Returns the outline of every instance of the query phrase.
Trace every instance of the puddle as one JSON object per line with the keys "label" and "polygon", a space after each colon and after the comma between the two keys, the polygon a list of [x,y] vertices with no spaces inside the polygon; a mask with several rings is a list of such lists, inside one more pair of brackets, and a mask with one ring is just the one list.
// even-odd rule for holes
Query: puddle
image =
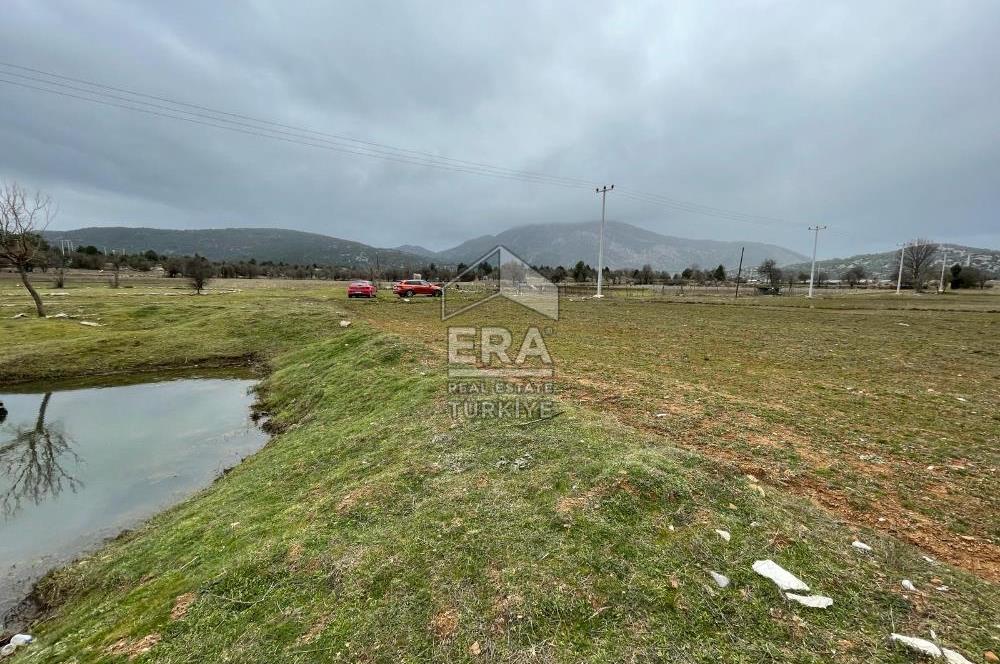
{"label": "puddle", "polygon": [[8,413],[0,426],[0,617],[5,615],[29,592],[33,583],[50,569],[70,561],[99,544],[209,485],[219,474],[262,447],[268,438],[250,419],[253,379],[228,372],[193,378],[170,376],[165,380],[103,387],[68,385],[0,387],[0,400]]}

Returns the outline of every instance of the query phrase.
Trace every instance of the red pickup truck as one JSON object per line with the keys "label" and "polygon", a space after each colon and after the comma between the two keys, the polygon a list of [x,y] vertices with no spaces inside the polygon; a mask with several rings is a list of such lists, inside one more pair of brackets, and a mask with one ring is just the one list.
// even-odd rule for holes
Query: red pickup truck
{"label": "red pickup truck", "polygon": [[439,298],[442,294],[442,287],[421,279],[410,279],[393,283],[393,292],[401,297],[410,297],[416,295],[425,295]]}

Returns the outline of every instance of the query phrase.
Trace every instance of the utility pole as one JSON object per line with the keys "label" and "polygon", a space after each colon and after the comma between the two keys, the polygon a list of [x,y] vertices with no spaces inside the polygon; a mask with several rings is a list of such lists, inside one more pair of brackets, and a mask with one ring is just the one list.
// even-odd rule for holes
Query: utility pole
{"label": "utility pole", "polygon": [[742,268],[742,264],[743,260],[745,247],[741,247],[741,253],[736,281],[736,290],[735,299],[738,299],[740,282]]}
{"label": "utility pole", "polygon": [[817,225],[813,227],[809,227],[809,231],[814,231],[814,246],[812,258],[812,263],[810,276],[809,289],[807,297],[812,298],[813,296],[814,282],[816,258],[819,231],[828,228],[824,225]]}
{"label": "utility pole", "polygon": [[596,188],[594,192],[602,194],[602,212],[600,232],[599,245],[598,269],[597,284],[597,292],[595,297],[602,298],[603,266],[604,235],[605,229],[606,194],[615,188],[613,184],[609,186],[606,185],[602,188]]}
{"label": "utility pole", "polygon": [[947,251],[945,251],[942,258],[942,264],[940,280],[939,287],[939,292],[943,294],[944,292],[944,281],[945,267],[947,260]]}
{"label": "utility pole", "polygon": [[903,268],[904,259],[906,243],[899,245],[901,248],[900,261],[897,282],[896,294],[899,295],[901,292],[901,283]]}

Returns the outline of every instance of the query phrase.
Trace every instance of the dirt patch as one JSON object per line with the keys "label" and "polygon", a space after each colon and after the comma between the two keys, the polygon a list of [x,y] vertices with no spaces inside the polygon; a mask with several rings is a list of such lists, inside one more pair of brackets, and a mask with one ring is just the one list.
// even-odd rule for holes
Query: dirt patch
{"label": "dirt patch", "polygon": [[523,608],[524,600],[522,596],[515,594],[502,596],[497,598],[493,605],[494,618],[491,625],[491,630],[495,635],[499,635],[507,631],[510,626],[523,618]]}
{"label": "dirt patch", "polygon": [[303,645],[311,643],[317,639],[331,622],[333,615],[332,613],[327,613],[322,616],[311,626],[309,630],[298,638],[295,643],[297,645]]}
{"label": "dirt patch", "polygon": [[108,655],[117,656],[127,656],[130,660],[147,653],[156,645],[159,643],[162,637],[157,633],[153,633],[138,639],[134,639],[122,638],[109,646],[104,650]]}
{"label": "dirt patch", "polygon": [[890,495],[880,500],[877,513],[854,509],[843,493],[802,476],[790,485],[795,492],[809,497],[817,504],[846,518],[855,523],[863,524],[875,530],[886,532],[923,550],[942,560],[969,571],[989,581],[1000,582],[1000,546],[980,538],[959,535],[946,530],[932,519],[902,506]]}
{"label": "dirt patch", "polygon": [[341,513],[349,511],[355,507],[358,503],[363,501],[370,497],[374,494],[374,489],[371,485],[366,485],[350,491],[340,500],[336,507],[337,511]]}
{"label": "dirt patch", "polygon": [[555,508],[557,513],[563,516],[569,516],[575,512],[599,505],[600,501],[605,498],[621,492],[636,496],[639,492],[626,479],[621,478],[610,484],[601,484],[591,488],[581,494],[565,496],[557,500]]}
{"label": "dirt patch", "polygon": [[176,597],[175,602],[170,614],[171,620],[179,620],[185,617],[190,607],[197,600],[197,595],[193,592],[189,592]]}
{"label": "dirt patch", "polygon": [[[736,413],[723,419],[702,419],[689,430],[672,440],[709,458],[726,464],[794,494],[807,497],[819,506],[849,521],[891,535],[919,548],[936,558],[971,572],[986,580],[1000,583],[1000,547],[984,538],[959,535],[933,519],[902,505],[895,485],[885,485],[888,481],[919,466],[902,458],[883,463],[864,462],[854,450],[824,450],[784,425],[763,422],[754,415]],[[880,498],[877,512],[853,506],[844,491],[832,486],[813,473],[832,467],[834,463],[841,464],[858,477],[877,478],[887,489]],[[637,411],[623,411],[623,418],[628,424],[660,438],[664,433],[654,426],[646,415]],[[780,449],[792,450],[810,470],[794,473],[780,457],[770,458],[763,450]],[[949,488],[936,484],[926,488],[926,494],[939,501],[954,495]],[[718,433],[735,423],[755,429],[758,422],[768,430],[743,433]],[[571,511],[579,506],[581,497],[568,497],[560,501],[563,509]],[[736,443],[738,439],[749,444],[750,450],[746,452],[726,446],[726,441]]]}
{"label": "dirt patch", "polygon": [[430,629],[436,641],[441,642],[446,642],[453,638],[458,629],[459,621],[458,613],[454,609],[448,608],[437,612],[433,617],[430,624]]}

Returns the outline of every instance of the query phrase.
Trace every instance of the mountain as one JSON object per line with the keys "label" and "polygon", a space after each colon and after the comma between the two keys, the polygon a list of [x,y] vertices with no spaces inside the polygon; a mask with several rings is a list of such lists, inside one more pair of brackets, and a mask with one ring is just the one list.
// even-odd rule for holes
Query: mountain
{"label": "mountain", "polygon": [[418,245],[403,245],[393,248],[398,251],[428,258],[437,258],[439,253]]}
{"label": "mountain", "polygon": [[[621,222],[607,222],[605,236],[605,263],[612,268],[637,268],[648,263],[655,269],[677,272],[695,264],[706,269],[721,264],[734,270],[739,262],[741,247],[745,247],[744,266],[753,266],[771,257],[779,264],[801,261],[806,256],[779,246],[754,242],[695,240],[663,235]],[[451,264],[476,260],[498,244],[502,244],[524,260],[534,265],[571,266],[581,259],[595,267],[597,262],[599,224],[587,222],[566,224],[536,224],[516,227],[497,234],[478,237],[436,254],[438,262]]]}
{"label": "mountain", "polygon": [[[515,227],[497,234],[477,237],[445,251],[435,252],[414,244],[388,249],[376,248],[361,243],[318,234],[282,229],[238,228],[193,230],[117,227],[93,227],[67,231],[48,231],[45,235],[51,242],[66,238],[76,244],[138,252],[151,249],[161,254],[190,255],[196,253],[213,260],[242,260],[250,259],[297,264],[320,264],[363,267],[377,264],[384,268],[418,269],[431,261],[446,266],[473,262],[500,243],[531,264],[569,267],[582,260],[596,267],[599,225],[595,223],[538,224]],[[768,257],[781,264],[803,261],[805,256],[775,245],[751,242],[695,240],[662,235],[620,222],[608,222],[605,237],[605,261],[610,268],[637,268],[647,263],[655,269],[676,272],[693,265],[710,268],[720,264],[735,270],[739,260],[741,247],[745,247],[744,266],[755,266]]]}
{"label": "mountain", "polygon": [[67,238],[77,245],[93,245],[99,248],[122,249],[134,253],[152,249],[161,254],[193,255],[197,253],[210,259],[234,261],[251,259],[296,264],[320,264],[356,267],[364,267],[377,264],[384,268],[416,268],[428,262],[425,256],[395,249],[382,249],[356,242],[318,234],[283,229],[237,228],[192,230],[175,230],[148,228],[114,227],[91,227],[68,231],[47,231],[44,236],[52,242]]}
{"label": "mountain", "polygon": [[[863,267],[869,276],[895,280],[899,267],[900,253],[899,249],[887,252],[855,255],[845,258],[818,260],[816,264],[817,271],[826,271],[831,279],[838,279],[842,273],[852,266]],[[952,244],[940,244],[941,251],[934,262],[940,267],[941,252],[946,252],[948,266],[959,263],[963,266],[967,264],[980,268],[991,274],[1000,274],[1000,250],[985,249]],[[810,262],[806,261],[782,266],[785,271],[800,271],[808,273],[811,266]]]}

